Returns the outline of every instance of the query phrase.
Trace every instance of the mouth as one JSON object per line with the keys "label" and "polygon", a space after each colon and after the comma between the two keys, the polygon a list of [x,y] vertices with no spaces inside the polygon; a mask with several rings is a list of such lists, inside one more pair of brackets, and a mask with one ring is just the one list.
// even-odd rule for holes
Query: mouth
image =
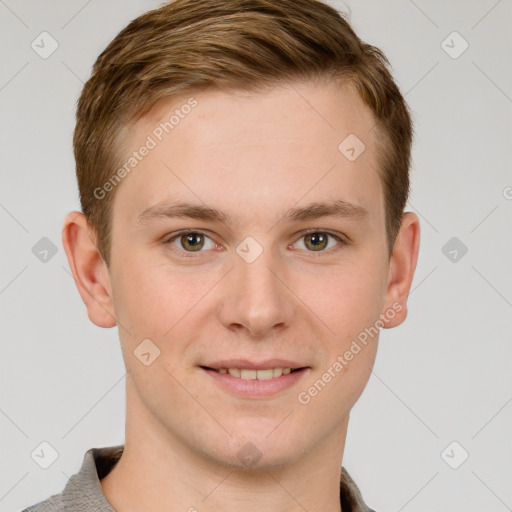
{"label": "mouth", "polygon": [[[261,399],[269,399],[295,387],[311,372],[311,367],[301,367],[296,364],[289,366],[290,361],[278,361],[255,364],[241,360],[239,361],[231,361],[229,365],[224,362],[215,363],[215,367],[202,365],[197,368],[210,380],[208,386],[212,385],[232,395],[244,400]],[[288,363],[288,366],[279,366],[283,364]]]}
{"label": "mouth", "polygon": [[207,386],[211,385],[241,399],[271,399],[299,385],[299,382],[304,380],[313,369],[309,366],[302,366],[305,362],[284,358],[271,358],[256,360],[243,357],[218,360],[204,361],[202,365],[198,365],[198,369],[209,379]]}
{"label": "mouth", "polygon": [[304,371],[307,367],[296,368],[286,367],[278,367],[262,369],[238,368],[213,368],[206,366],[200,366],[205,370],[222,374],[228,374],[233,377],[245,380],[269,380],[279,378],[283,376],[292,373]]}

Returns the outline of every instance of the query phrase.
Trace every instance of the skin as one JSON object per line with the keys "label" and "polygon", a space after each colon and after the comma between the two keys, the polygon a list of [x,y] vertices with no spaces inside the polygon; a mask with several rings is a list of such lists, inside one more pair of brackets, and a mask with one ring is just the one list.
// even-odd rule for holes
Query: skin
{"label": "skin", "polygon": [[[95,234],[81,212],[69,212],[64,224],[63,243],[73,275],[91,321],[104,328],[118,326],[126,369],[126,433],[124,453],[116,467],[100,483],[109,502],[118,512],[202,511],[340,511],[339,480],[350,411],[367,384],[376,357],[378,334],[307,404],[299,403],[297,395],[315,383],[360,334],[393,308],[393,318],[384,318],[385,329],[403,323],[407,313],[406,302],[416,265],[419,243],[419,222],[416,214],[406,213],[390,258],[387,245],[383,189],[377,167],[373,114],[352,89],[323,84],[295,83],[256,94],[224,92],[212,89],[196,94],[197,106],[115,187],[111,269],[107,269],[97,250]],[[270,398],[242,399],[221,389],[198,365],[222,359],[244,357],[256,361],[275,357],[295,360],[310,368],[295,385]],[[135,222],[141,211],[160,202],[177,200],[205,204],[232,214],[233,223],[183,218],[163,219],[144,224]],[[363,217],[330,217],[292,222],[281,220],[288,208],[340,199],[366,209]],[[188,99],[175,99],[162,102],[134,126],[126,140],[126,156],[141,145],[157,124]],[[366,150],[352,163],[337,148],[350,132],[365,143]],[[147,367],[132,352],[147,337],[160,349],[160,356]],[[199,252],[193,250],[178,236],[168,243],[173,234],[188,227],[206,232]],[[237,246],[249,235],[264,249],[250,265],[236,253]],[[314,228],[339,234],[346,243],[330,238],[317,251],[302,231]],[[263,456],[249,469],[236,453],[250,441]]]}

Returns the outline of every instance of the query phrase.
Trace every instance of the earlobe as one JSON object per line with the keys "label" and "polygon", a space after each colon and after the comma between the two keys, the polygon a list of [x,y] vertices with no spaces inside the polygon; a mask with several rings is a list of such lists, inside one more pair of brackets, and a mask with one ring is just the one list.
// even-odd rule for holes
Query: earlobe
{"label": "earlobe", "polygon": [[110,279],[104,261],[96,247],[93,231],[82,212],[73,211],[68,214],[65,219],[62,234],[62,241],[73,277],[81,297],[87,308],[89,319],[98,326],[107,328],[117,326],[112,301]]}
{"label": "earlobe", "polygon": [[420,229],[419,220],[416,214],[408,212],[403,215],[401,227],[395,241],[392,255],[390,260],[389,275],[386,291],[386,297],[384,310],[381,316],[384,328],[391,328],[401,324],[406,319],[407,313],[407,301],[415,271],[418,257],[420,236]]}

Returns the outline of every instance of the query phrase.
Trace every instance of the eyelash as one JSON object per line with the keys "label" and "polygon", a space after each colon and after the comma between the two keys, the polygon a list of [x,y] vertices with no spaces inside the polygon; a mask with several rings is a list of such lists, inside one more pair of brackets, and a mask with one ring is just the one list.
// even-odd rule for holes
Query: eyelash
{"label": "eyelash", "polygon": [[[178,249],[172,245],[173,241],[183,235],[191,233],[204,235],[212,240],[212,242],[216,243],[208,234],[207,232],[196,229],[187,229],[173,234],[164,241],[165,244],[170,246],[172,251],[179,253],[180,256],[191,258],[199,257],[199,254],[206,252],[204,251],[187,251]],[[309,234],[319,233],[328,235],[338,241],[338,243],[343,245],[347,243],[344,238],[327,230],[312,229],[301,232],[299,237],[294,243]],[[312,253],[312,257],[318,257],[322,255],[322,253],[329,253],[333,252],[333,248],[329,249],[321,250],[316,253],[316,251],[306,251]],[[335,251],[340,249],[338,247]]]}

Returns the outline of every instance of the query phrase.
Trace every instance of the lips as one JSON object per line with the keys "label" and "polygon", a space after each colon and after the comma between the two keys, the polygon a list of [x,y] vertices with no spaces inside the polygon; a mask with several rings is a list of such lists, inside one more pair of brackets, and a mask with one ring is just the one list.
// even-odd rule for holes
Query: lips
{"label": "lips", "polygon": [[[283,360],[275,360],[256,363],[245,360],[230,360],[228,361],[220,361],[210,364],[219,368],[203,365],[198,367],[210,380],[212,384],[242,399],[269,399],[294,386],[311,372],[311,367],[301,366],[295,362]],[[295,368],[277,366],[271,367],[276,364],[293,364]],[[220,365],[239,365],[243,368],[230,367],[225,368]],[[254,368],[246,368],[250,365]],[[254,370],[255,366],[260,368]]]}
{"label": "lips", "polygon": [[207,367],[201,367],[207,370],[214,371],[221,374],[228,374],[234,377],[246,380],[268,380],[274,378],[278,378],[284,375],[295,372],[300,371],[300,368],[292,369],[290,367],[284,368],[279,367],[254,370],[256,369],[234,368],[223,368],[215,369]]}
{"label": "lips", "polygon": [[204,368],[216,370],[233,368],[234,369],[259,370],[264,370],[280,368],[289,368],[292,370],[300,369],[308,367],[308,366],[299,362],[291,360],[281,359],[274,358],[260,361],[258,362],[245,359],[235,359],[223,360],[207,363],[201,366]]}

